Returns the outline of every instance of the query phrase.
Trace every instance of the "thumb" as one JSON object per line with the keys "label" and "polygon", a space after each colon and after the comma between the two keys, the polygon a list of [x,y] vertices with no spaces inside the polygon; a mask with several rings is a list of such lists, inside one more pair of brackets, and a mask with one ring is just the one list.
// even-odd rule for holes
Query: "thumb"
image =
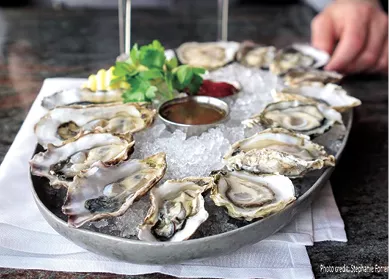
{"label": "thumb", "polygon": [[319,14],[312,20],[311,25],[311,42],[312,46],[321,50],[325,51],[330,54],[333,52],[335,44],[336,39],[335,38],[335,32],[333,24],[332,19],[329,15],[325,14]]}

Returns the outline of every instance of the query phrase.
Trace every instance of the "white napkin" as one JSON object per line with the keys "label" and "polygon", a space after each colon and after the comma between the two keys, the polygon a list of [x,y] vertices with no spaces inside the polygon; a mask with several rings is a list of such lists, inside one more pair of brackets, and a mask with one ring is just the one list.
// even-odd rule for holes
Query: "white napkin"
{"label": "white napkin", "polygon": [[82,272],[108,272],[133,275],[158,272],[181,277],[248,278],[256,277],[267,278],[313,278],[310,262],[304,245],[313,245],[313,241],[333,240],[338,241],[347,241],[343,223],[336,205],[331,188],[329,184],[324,188],[319,199],[310,207],[287,226],[279,232],[256,244],[249,247],[245,247],[231,254],[210,259],[196,260],[174,265],[143,265],[131,264],[117,261],[93,254],[77,246],[54,231],[48,224],[41,215],[33,200],[30,189],[29,166],[28,162],[35,148],[36,140],[33,131],[33,126],[46,111],[40,105],[43,96],[51,94],[57,90],[78,86],[85,80],[77,79],[57,79],[45,79],[42,89],[15,139],[0,168],[0,208],[0,266],[2,267]]}

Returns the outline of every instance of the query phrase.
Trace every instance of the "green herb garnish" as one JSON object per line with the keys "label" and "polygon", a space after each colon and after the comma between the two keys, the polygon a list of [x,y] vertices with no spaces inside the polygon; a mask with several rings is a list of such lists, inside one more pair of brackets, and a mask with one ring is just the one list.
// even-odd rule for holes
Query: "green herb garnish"
{"label": "green herb garnish", "polygon": [[178,66],[178,62],[176,58],[167,60],[164,52],[165,50],[159,41],[154,40],[151,44],[139,47],[135,44],[131,50],[128,60],[124,62],[116,62],[113,74],[116,77],[111,81],[111,85],[119,82],[123,82],[127,83],[129,88],[125,90],[122,96],[124,102],[140,102],[145,101],[150,102],[158,96],[166,100],[174,98],[174,92],[185,90],[192,95],[197,93],[203,81],[201,74],[205,73],[204,68],[196,68],[185,65]]}

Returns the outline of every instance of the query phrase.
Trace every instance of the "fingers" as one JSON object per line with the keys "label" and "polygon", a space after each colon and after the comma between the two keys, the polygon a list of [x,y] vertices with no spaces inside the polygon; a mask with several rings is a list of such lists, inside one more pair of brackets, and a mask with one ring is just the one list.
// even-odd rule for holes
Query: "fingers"
{"label": "fingers", "polygon": [[330,61],[326,67],[326,70],[331,70],[343,72],[352,61],[357,57],[364,47],[365,42],[367,37],[368,17],[364,16],[358,18],[359,14],[355,13],[348,16],[347,20],[344,24],[343,29],[340,35],[340,40]]}
{"label": "fingers", "polygon": [[[329,53],[333,52],[331,58],[325,69],[347,73],[364,72],[377,72],[388,73],[388,17],[379,6],[372,5],[372,2],[358,1],[335,1],[330,5],[320,15],[315,18],[311,25],[312,33],[312,45]],[[339,41],[334,51],[333,48],[337,41]]]}
{"label": "fingers", "polygon": [[355,61],[347,68],[346,72],[361,72],[366,71],[370,72],[374,71],[377,66],[379,60],[383,51],[387,37],[388,32],[387,27],[387,17],[383,15],[376,17],[371,22],[369,28],[369,33],[367,37],[367,42],[364,49]]}
{"label": "fingers", "polygon": [[374,67],[373,72],[385,74],[387,75],[388,73],[388,42],[386,38],[385,44],[377,64],[375,68]]}
{"label": "fingers", "polygon": [[320,14],[313,19],[311,23],[311,35],[312,33],[311,43],[314,47],[322,50],[330,54],[332,54],[334,48],[335,40],[335,36],[334,29],[331,16],[327,14]]}

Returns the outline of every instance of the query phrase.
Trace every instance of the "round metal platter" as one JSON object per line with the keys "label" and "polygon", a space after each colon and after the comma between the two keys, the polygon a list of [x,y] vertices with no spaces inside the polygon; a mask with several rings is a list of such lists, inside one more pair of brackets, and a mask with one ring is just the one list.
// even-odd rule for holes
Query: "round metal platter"
{"label": "round metal platter", "polygon": [[[31,176],[33,196],[40,211],[49,224],[59,233],[76,244],[94,253],[127,262],[145,264],[163,264],[183,262],[183,261],[216,256],[232,252],[244,246],[256,243],[273,234],[290,222],[297,214],[305,209],[316,197],[329,178],[334,168],[329,168],[316,175],[307,189],[298,197],[296,201],[280,212],[260,220],[254,221],[240,228],[219,234],[178,242],[146,242],[113,236],[80,228],[72,228],[67,226],[66,218],[61,211],[61,205],[57,201],[67,193],[65,189],[60,190],[52,189],[45,178]],[[350,111],[343,114],[343,120],[346,127],[345,135],[335,156],[338,161],[347,142],[352,123],[353,113]],[[42,151],[38,147],[36,152]]]}

